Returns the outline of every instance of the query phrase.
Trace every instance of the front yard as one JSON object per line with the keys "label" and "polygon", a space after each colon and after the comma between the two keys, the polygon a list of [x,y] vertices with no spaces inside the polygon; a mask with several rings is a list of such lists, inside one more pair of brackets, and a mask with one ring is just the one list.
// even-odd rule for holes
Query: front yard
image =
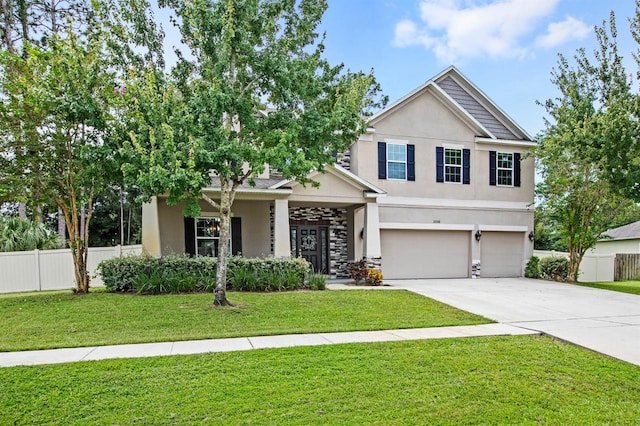
{"label": "front yard", "polygon": [[9,351],[118,344],[288,334],[428,327],[489,323],[488,320],[406,291],[350,290],[346,291],[307,291],[272,293],[243,293],[231,292],[227,295],[236,308],[212,308],[213,294],[190,294],[151,296],[139,296],[107,293],[99,291],[82,296],[59,292],[46,294],[6,295],[0,297],[2,324],[0,328],[0,351]]}
{"label": "front yard", "polygon": [[616,282],[607,282],[585,283],[582,282],[574,283],[575,284],[583,286],[596,288],[609,290],[621,292],[632,294],[640,295],[640,281],[618,281]]}
{"label": "front yard", "polygon": [[486,424],[559,424],[584,425],[607,424],[637,424],[640,419],[640,367],[632,365],[544,337],[520,336],[516,337],[489,337],[287,348],[213,354],[118,360],[0,369],[0,424],[124,425],[128,424],[161,425],[219,424],[288,425],[335,424],[358,425]]}
{"label": "front yard", "polygon": [[[334,345],[181,356],[111,360],[0,369],[0,425],[62,424],[71,425],[98,424],[256,424],[260,425],[361,424],[400,425],[415,424],[637,424],[640,419],[640,367],[542,336],[510,336]],[[405,291],[352,291],[274,293],[270,294],[231,293],[229,298],[239,306],[233,309],[210,309],[212,295],[132,296],[97,292],[84,297],[64,293],[0,296],[3,323],[0,340],[4,350],[272,334],[477,324],[489,321]]]}

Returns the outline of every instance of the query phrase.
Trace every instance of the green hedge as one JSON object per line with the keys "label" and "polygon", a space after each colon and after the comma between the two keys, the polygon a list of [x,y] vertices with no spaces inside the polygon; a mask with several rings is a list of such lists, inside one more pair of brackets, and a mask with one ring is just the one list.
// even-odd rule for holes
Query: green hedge
{"label": "green hedge", "polygon": [[540,263],[540,259],[536,256],[531,256],[529,260],[526,265],[524,275],[528,278],[540,278],[541,274]]}
{"label": "green hedge", "polygon": [[[149,294],[210,291],[215,287],[216,275],[216,258],[202,257],[191,258],[185,255],[173,255],[162,258],[155,258],[147,256],[131,256],[110,259],[100,263],[98,270],[108,292],[134,292]],[[298,258],[287,259],[230,257],[227,276],[227,289],[238,291],[272,291],[293,290],[302,288],[323,289],[325,282],[323,278],[311,275],[310,265],[304,259]]]}
{"label": "green hedge", "polygon": [[540,269],[540,276],[545,279],[557,281],[567,281],[568,277],[569,266],[569,262],[567,258],[563,257],[557,257],[553,256],[541,259],[539,263]]}

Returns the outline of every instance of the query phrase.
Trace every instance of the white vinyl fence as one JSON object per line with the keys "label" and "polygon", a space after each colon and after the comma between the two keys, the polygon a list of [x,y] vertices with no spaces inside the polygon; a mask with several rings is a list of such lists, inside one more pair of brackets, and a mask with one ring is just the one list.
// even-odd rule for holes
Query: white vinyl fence
{"label": "white vinyl fence", "polygon": [[[56,250],[37,250],[25,252],[14,252],[0,253],[0,293],[69,289],[75,288],[75,278],[72,258],[70,249],[58,249]],[[88,261],[88,266],[92,287],[104,286],[101,278],[96,276],[97,265],[103,260],[133,254],[142,254],[142,245],[132,245],[130,246],[102,247],[89,248]]]}
{"label": "white vinyl fence", "polygon": [[[615,261],[615,254],[585,254],[580,265],[578,281],[583,282],[605,282],[614,281]],[[540,258],[555,256],[563,256],[568,258],[570,254],[562,252],[534,250],[534,255]]]}

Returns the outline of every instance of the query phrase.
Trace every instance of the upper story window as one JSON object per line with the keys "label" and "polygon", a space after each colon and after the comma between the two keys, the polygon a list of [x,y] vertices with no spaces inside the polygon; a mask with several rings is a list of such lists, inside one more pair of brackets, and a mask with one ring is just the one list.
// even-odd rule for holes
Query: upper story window
{"label": "upper story window", "polygon": [[517,153],[490,151],[489,154],[490,161],[489,166],[489,175],[490,185],[494,186],[513,187],[520,187],[521,183],[521,154]]}
{"label": "upper story window", "polygon": [[497,152],[497,186],[513,186],[513,153]]}
{"label": "upper story window", "polygon": [[453,146],[446,146],[444,147],[436,147],[436,181],[439,182],[470,184],[470,150]]}
{"label": "upper story window", "polygon": [[384,179],[415,181],[415,145],[411,144],[392,142],[378,142],[378,179]]}
{"label": "upper story window", "polygon": [[406,145],[387,143],[387,179],[393,179],[406,180],[406,162],[407,158]]}
{"label": "upper story window", "polygon": [[444,152],[445,182],[460,183],[462,182],[462,149],[445,148]]}

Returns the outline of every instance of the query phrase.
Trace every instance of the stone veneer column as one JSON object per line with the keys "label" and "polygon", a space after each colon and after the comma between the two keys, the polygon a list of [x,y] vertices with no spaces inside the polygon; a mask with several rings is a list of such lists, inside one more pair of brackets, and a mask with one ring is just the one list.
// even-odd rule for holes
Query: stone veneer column
{"label": "stone veneer column", "polygon": [[365,218],[364,241],[364,257],[371,260],[377,260],[381,259],[381,249],[378,205],[375,203],[367,203],[365,207]]}
{"label": "stone veneer column", "polygon": [[275,200],[274,229],[274,257],[291,257],[291,246],[289,221],[288,200],[284,199],[285,200]]}

